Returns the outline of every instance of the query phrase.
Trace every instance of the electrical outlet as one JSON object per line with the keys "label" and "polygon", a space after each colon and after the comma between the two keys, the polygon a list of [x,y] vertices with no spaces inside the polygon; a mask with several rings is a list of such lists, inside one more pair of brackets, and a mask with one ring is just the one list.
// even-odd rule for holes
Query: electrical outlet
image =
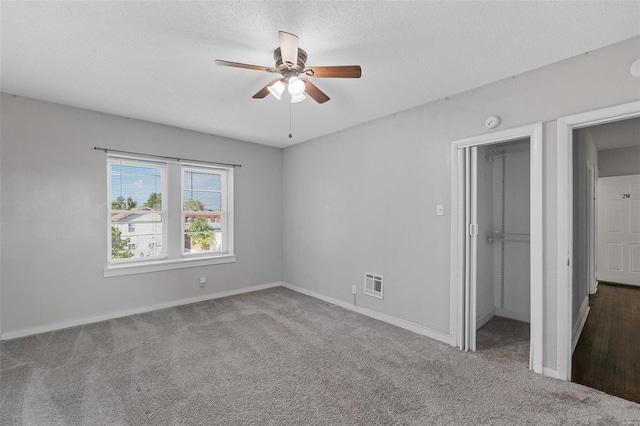
{"label": "electrical outlet", "polygon": [[353,295],[357,294],[357,289],[356,285],[352,285],[352,294],[355,294]]}
{"label": "electrical outlet", "polygon": [[205,287],[206,285],[206,277],[202,276],[204,277],[200,277],[200,287]]}

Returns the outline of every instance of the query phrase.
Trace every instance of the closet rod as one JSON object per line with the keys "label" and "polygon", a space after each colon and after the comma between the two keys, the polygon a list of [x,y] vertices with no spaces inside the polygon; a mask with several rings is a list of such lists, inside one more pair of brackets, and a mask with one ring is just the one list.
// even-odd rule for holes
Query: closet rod
{"label": "closet rod", "polygon": [[242,167],[241,165],[228,163],[214,162],[202,160],[197,160],[166,156],[150,154],[146,154],[135,152],[114,149],[98,147],[94,147],[93,149],[103,151],[106,153],[110,152],[115,153],[134,155],[148,157],[160,158],[164,159],[173,160],[179,162],[196,162],[215,165],[231,167]]}
{"label": "closet rod", "polygon": [[488,234],[486,237],[488,242],[492,243],[494,241],[501,241],[524,242],[529,242],[530,234],[522,233],[509,233],[496,232]]}
{"label": "closet rod", "polygon": [[500,154],[489,154],[485,156],[485,160],[486,159],[490,161],[493,161],[493,159],[502,157],[506,157],[519,154],[526,152],[527,152],[527,150],[523,150],[523,151],[512,152]]}

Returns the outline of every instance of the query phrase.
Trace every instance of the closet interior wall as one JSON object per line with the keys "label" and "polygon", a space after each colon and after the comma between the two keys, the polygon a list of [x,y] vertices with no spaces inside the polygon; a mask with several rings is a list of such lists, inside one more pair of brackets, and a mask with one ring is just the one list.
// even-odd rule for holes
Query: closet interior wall
{"label": "closet interior wall", "polygon": [[515,141],[482,147],[478,153],[478,228],[479,234],[478,245],[477,292],[477,328],[481,327],[495,315],[530,322],[530,248],[529,243],[530,221],[530,164],[529,139]]}

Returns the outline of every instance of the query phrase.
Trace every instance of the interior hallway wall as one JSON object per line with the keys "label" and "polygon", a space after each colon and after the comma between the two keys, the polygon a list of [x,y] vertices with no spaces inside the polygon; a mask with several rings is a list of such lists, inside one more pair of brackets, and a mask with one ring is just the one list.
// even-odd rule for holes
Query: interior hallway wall
{"label": "interior hallway wall", "polygon": [[[31,99],[2,94],[0,107],[2,115],[1,147],[2,259],[2,333],[12,333],[54,324],[112,314],[162,304],[281,281],[281,165],[282,153],[280,149],[55,104]],[[107,170],[105,152],[92,150],[95,146],[145,153],[241,164],[234,172],[235,232],[235,250],[238,260],[233,263],[107,278],[102,277],[107,255]],[[207,287],[199,288],[199,276],[207,277]]]}
{"label": "interior hallway wall", "polygon": [[[544,366],[554,370],[557,366],[557,205],[556,118],[563,116],[640,100],[639,80],[630,75],[629,67],[638,57],[640,38],[635,38],[511,78],[389,116],[285,149],[283,159],[283,280],[312,291],[350,303],[352,284],[361,289],[364,271],[383,274],[385,279],[384,300],[358,294],[358,305],[406,320],[446,334],[450,332],[450,205],[451,141],[487,132],[483,122],[488,115],[500,115],[503,121],[499,130],[543,121],[544,153]],[[436,216],[436,204],[445,204],[446,216]]]}
{"label": "interior hallway wall", "polygon": [[[640,146],[635,147],[621,148],[598,151],[598,158],[599,176],[602,177],[619,176],[640,174]],[[638,135],[639,141],[640,144],[640,135]]]}
{"label": "interior hallway wall", "polygon": [[581,308],[588,302],[589,289],[588,258],[589,226],[587,212],[589,188],[587,181],[587,169],[588,165],[598,170],[598,151],[590,133],[585,129],[573,130],[573,245],[574,249],[572,286],[572,329],[575,329],[580,319]]}

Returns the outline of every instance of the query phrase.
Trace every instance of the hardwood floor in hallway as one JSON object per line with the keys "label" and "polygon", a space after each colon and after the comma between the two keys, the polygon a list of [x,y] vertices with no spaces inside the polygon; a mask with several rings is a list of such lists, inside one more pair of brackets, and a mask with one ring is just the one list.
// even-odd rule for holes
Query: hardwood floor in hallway
{"label": "hardwood floor in hallway", "polygon": [[591,387],[616,396],[640,403],[640,288],[636,287],[600,282],[597,293],[590,298],[590,312],[572,358],[572,381]]}

